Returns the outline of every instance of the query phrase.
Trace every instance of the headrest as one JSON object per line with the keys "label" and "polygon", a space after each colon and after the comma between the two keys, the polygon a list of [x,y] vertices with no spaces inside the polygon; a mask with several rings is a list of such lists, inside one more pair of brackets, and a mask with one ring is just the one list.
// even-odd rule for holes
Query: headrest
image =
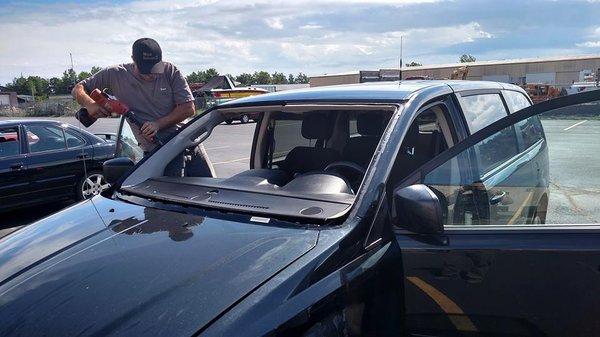
{"label": "headrest", "polygon": [[304,115],[303,118],[301,130],[302,136],[307,139],[330,139],[332,132],[332,127],[330,119],[327,114],[323,113],[310,113]]}
{"label": "headrest", "polygon": [[381,136],[385,127],[384,122],[384,116],[379,114],[373,113],[363,113],[357,115],[357,130],[360,135],[367,136]]}

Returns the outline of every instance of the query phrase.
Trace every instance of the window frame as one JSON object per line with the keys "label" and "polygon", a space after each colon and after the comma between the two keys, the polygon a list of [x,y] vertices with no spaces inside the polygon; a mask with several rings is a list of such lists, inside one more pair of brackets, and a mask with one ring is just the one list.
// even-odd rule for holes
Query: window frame
{"label": "window frame", "polygon": [[4,129],[8,129],[12,128],[16,129],[19,153],[17,154],[8,156],[0,157],[0,160],[14,159],[23,156],[28,153],[24,147],[27,145],[27,142],[24,142],[24,133],[20,124],[15,124],[13,125],[6,125],[1,127]]}
{"label": "window frame", "polygon": [[[545,112],[564,107],[595,101],[600,101],[600,90],[586,91],[538,103],[513,113],[487,126],[464,139],[428,162],[393,188],[396,189],[415,184],[422,183],[427,174],[476,144],[493,134],[498,132],[519,122],[533,116],[538,116]],[[444,227],[445,232],[470,234],[468,233],[478,234],[484,231],[491,234],[496,233],[537,233],[541,231],[547,233],[568,231],[573,232],[587,232],[591,230],[600,231],[600,223],[596,224],[569,224],[515,225],[460,226]],[[404,228],[393,227],[397,233],[411,234],[412,232]]]}

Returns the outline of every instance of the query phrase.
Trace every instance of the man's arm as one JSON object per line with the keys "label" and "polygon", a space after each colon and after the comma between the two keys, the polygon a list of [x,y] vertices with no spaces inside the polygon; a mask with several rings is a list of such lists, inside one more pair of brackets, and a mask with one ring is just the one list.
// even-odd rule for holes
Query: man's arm
{"label": "man's arm", "polygon": [[87,93],[82,83],[76,84],[72,91],[72,94],[75,100],[82,106],[86,108],[91,116],[96,119],[98,118],[110,116],[110,112],[105,108],[94,101]]}
{"label": "man's arm", "polygon": [[165,116],[160,118],[155,121],[151,122],[146,122],[142,125],[141,130],[142,134],[146,137],[150,139],[154,137],[159,130],[167,128],[176,124],[182,122],[186,119],[193,116],[195,112],[195,106],[193,101],[192,101],[177,105],[170,113]]}

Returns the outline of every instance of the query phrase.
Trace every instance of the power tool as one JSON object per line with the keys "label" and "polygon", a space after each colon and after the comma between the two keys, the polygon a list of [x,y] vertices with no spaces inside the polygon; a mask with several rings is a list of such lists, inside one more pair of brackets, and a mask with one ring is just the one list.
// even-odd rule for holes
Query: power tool
{"label": "power tool", "polygon": [[[134,112],[127,105],[120,101],[115,97],[107,93],[107,89],[101,90],[96,88],[90,93],[90,97],[97,103],[111,112],[123,116],[131,123],[136,125],[140,130],[144,122],[139,119]],[[86,127],[90,127],[97,119],[91,116],[85,107],[83,107],[76,113],[75,117]],[[152,141],[160,144],[161,142],[155,137]]]}

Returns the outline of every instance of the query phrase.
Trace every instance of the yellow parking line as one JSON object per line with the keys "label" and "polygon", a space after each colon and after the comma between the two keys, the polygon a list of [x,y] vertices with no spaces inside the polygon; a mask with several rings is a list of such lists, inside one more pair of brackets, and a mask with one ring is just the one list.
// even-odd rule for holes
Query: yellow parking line
{"label": "yellow parking line", "polygon": [[449,318],[455,327],[460,331],[466,331],[477,332],[478,330],[474,324],[458,305],[437,289],[424,281],[418,277],[411,276],[406,278],[435,301],[442,310],[447,314],[449,314]]}
{"label": "yellow parking line", "polygon": [[511,219],[508,222],[509,225],[512,225],[522,214],[526,207],[529,207],[532,200],[533,194],[533,192],[529,192],[528,196],[520,206],[515,212]]}

